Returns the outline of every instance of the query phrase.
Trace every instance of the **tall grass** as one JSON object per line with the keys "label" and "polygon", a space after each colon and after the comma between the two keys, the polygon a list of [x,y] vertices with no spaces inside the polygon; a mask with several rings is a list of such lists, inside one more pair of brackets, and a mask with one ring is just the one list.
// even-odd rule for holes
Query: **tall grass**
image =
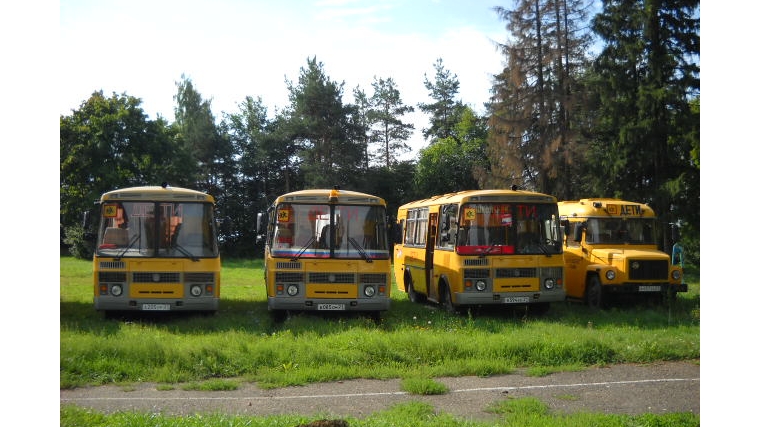
{"label": "tall grass", "polygon": [[109,320],[92,308],[91,263],[61,256],[60,313],[60,388],[144,381],[163,383],[196,382],[226,378],[257,382],[260,387],[275,387],[354,378],[427,378],[446,376],[505,374],[522,367],[538,373],[616,363],[700,359],[699,283],[690,283],[690,293],[680,295],[673,306],[624,306],[596,312],[576,303],[557,303],[543,316],[528,315],[524,310],[489,310],[454,316],[432,305],[412,304],[403,293],[394,290],[391,309],[378,321],[360,314],[296,314],[281,322],[275,322],[267,311],[261,260],[223,260],[220,312],[213,316],[177,313],[141,314]]}

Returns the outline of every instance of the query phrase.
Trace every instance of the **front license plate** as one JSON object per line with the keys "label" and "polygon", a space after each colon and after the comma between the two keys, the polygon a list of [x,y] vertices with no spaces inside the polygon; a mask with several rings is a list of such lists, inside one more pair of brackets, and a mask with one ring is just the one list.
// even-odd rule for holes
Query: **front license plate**
{"label": "front license plate", "polygon": [[528,297],[505,297],[503,301],[503,302],[508,304],[513,303],[526,303],[530,302],[530,298]]}
{"label": "front license plate", "polygon": [[659,292],[661,289],[661,287],[656,285],[641,285],[643,286],[639,286],[639,292]]}
{"label": "front license plate", "polygon": [[170,309],[170,304],[142,304],[142,310],[145,311],[169,311]]}
{"label": "front license plate", "polygon": [[318,304],[317,306],[317,310],[324,311],[344,311],[345,309],[345,304]]}

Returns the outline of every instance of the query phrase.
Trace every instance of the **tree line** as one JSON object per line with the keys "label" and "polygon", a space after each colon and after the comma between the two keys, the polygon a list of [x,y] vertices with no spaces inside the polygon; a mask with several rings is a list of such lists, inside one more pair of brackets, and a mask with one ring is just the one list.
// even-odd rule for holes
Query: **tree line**
{"label": "tree line", "polygon": [[[316,56],[308,57],[296,81],[286,81],[290,104],[270,114],[261,97],[246,96],[236,110],[215,118],[209,101],[184,74],[176,84],[174,122],[160,116],[152,121],[144,112],[139,98],[123,93],[108,96],[97,90],[69,115],[60,116],[60,215],[64,240],[77,256],[91,256],[82,240],[82,216],[105,191],[136,185],[157,185],[163,182],[207,192],[217,198],[221,249],[226,256],[258,256],[262,249],[255,244],[255,218],[280,194],[306,188],[330,188],[334,185],[385,197],[391,216],[402,203],[432,195],[477,188],[519,188],[551,194],[563,200],[591,197],[616,197],[651,204],[664,223],[680,224],[682,240],[693,262],[699,260],[699,2],[695,0],[604,0],[598,12],[591,17],[589,0],[516,0],[511,8],[494,6],[495,16],[505,24],[507,42],[498,45],[505,67],[493,75],[491,97],[482,116],[460,101],[458,76],[444,66],[442,57],[434,60],[434,76],[421,76],[430,102],[407,106],[392,76],[374,78],[369,92],[358,86],[350,91],[354,102],[344,102],[345,83],[332,80]],[[414,160],[400,160],[411,150],[407,142],[415,129],[405,116],[418,109],[429,117],[429,126],[421,130],[427,144]]]}

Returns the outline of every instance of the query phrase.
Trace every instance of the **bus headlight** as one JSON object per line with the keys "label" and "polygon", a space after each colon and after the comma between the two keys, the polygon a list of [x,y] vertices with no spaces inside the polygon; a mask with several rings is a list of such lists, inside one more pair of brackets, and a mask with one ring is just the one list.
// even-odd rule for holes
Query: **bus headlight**
{"label": "bus headlight", "polygon": [[287,286],[287,292],[289,296],[294,296],[298,294],[298,286],[294,284],[291,284]]}
{"label": "bus headlight", "polygon": [[190,294],[195,297],[199,297],[202,294],[203,290],[201,286],[196,284],[197,285],[192,285],[190,288]]}
{"label": "bus headlight", "polygon": [[556,284],[555,280],[552,278],[546,278],[544,282],[544,287],[549,290],[554,288]]}
{"label": "bus headlight", "polygon": [[111,284],[111,294],[118,297],[118,296],[122,295],[123,291],[123,289],[121,285],[117,284],[113,284],[112,286]]}
{"label": "bus headlight", "polygon": [[365,296],[369,297],[373,297],[374,296],[376,292],[374,287],[372,286],[367,286],[364,288],[364,292]]}
{"label": "bus headlight", "polygon": [[487,286],[486,282],[482,280],[478,280],[475,284],[475,288],[479,291],[483,291],[485,290]]}
{"label": "bus headlight", "polygon": [[672,273],[672,278],[675,280],[680,280],[681,278],[681,272],[678,270],[674,270]]}
{"label": "bus headlight", "polygon": [[613,270],[610,270],[606,271],[605,275],[607,279],[607,280],[611,281],[615,279],[616,275],[615,271]]}

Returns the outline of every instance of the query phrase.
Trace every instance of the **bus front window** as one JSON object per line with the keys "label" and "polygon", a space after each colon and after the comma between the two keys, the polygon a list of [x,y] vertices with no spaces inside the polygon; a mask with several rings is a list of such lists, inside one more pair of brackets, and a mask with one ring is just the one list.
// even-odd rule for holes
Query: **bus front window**
{"label": "bus front window", "polygon": [[191,258],[216,256],[218,252],[212,204],[196,203],[118,202],[120,203],[106,203],[102,208],[101,225],[97,243],[97,253],[101,256],[126,257],[184,257]]}
{"label": "bus front window", "polygon": [[284,257],[325,258],[362,258],[383,259],[389,257],[385,215],[385,208],[381,206],[310,204],[283,204],[277,207],[272,255]]}
{"label": "bus front window", "polygon": [[459,232],[457,236],[456,251],[461,254],[485,255],[492,254],[561,254],[561,236],[556,205],[546,204],[471,203],[463,205],[460,214]]}

